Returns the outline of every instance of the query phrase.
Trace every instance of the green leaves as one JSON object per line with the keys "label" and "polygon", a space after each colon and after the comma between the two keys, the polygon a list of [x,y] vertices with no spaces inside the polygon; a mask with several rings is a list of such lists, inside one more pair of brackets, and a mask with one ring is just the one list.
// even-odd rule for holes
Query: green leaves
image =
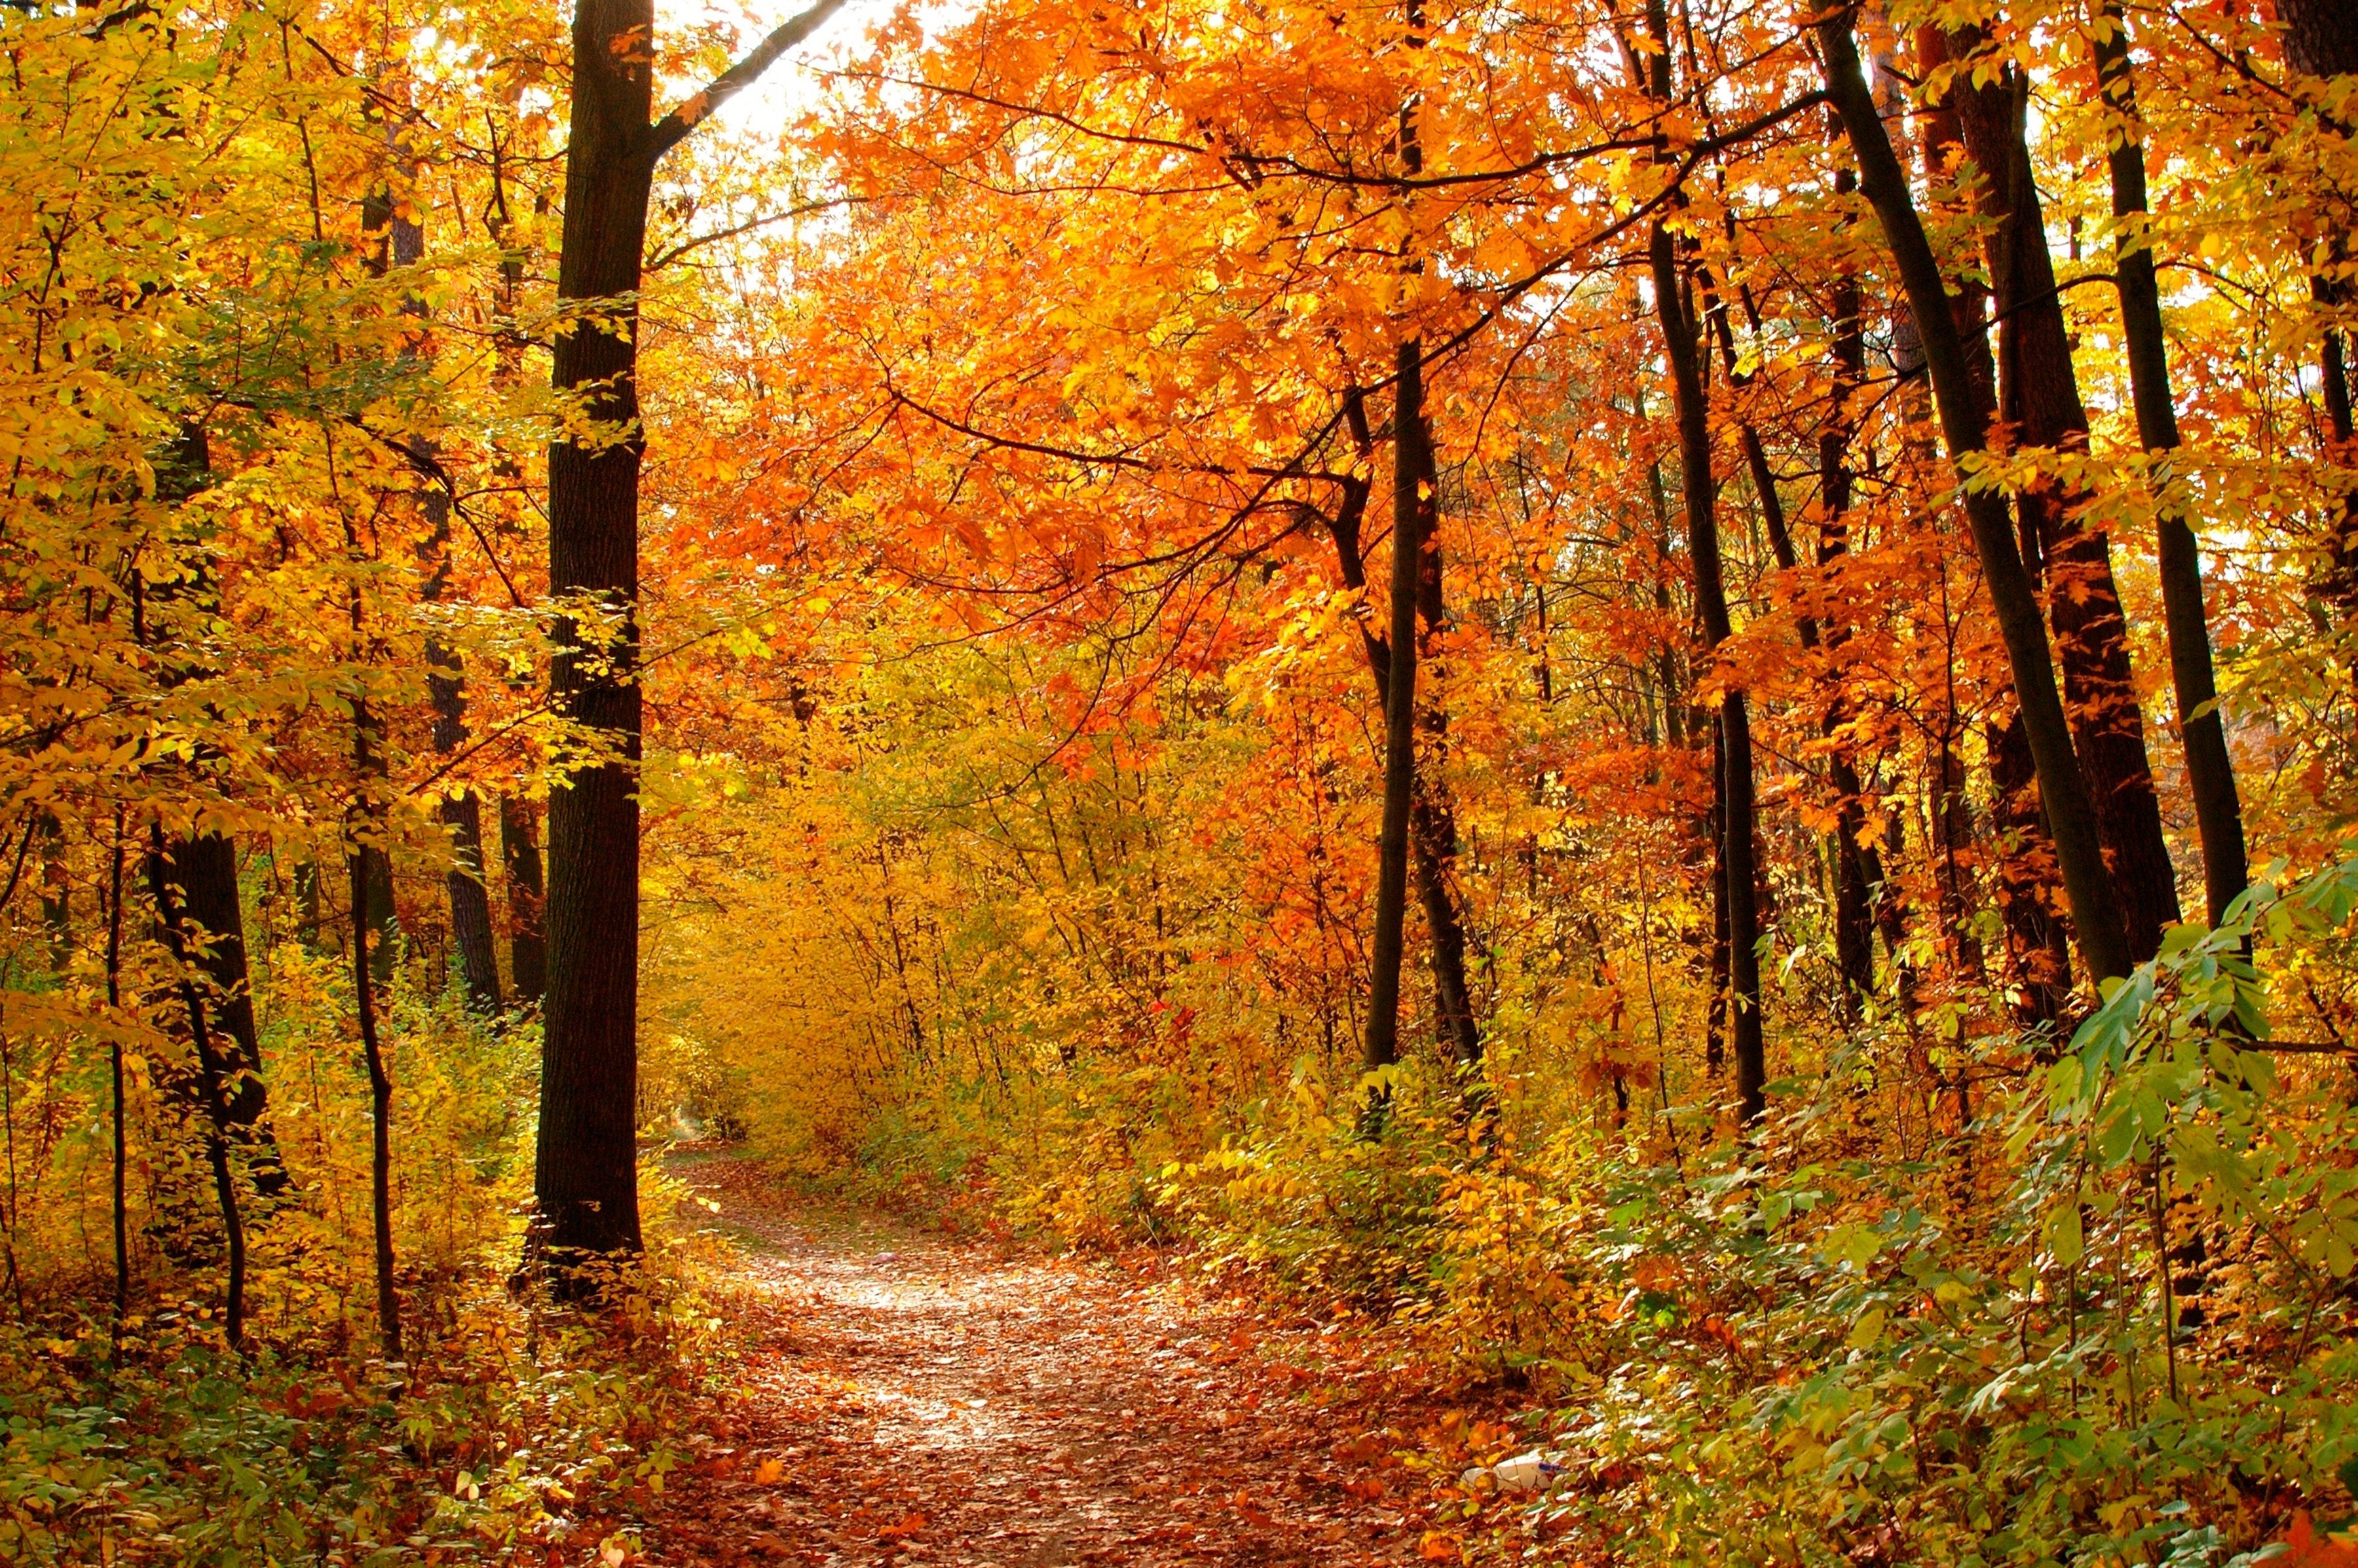
{"label": "green leaves", "polygon": [[2085,1247],[2082,1206],[2075,1195],[2069,1201],[2059,1205],[2049,1212],[2042,1229],[2048,1249],[2057,1265],[2065,1270],[2074,1269],[2083,1258]]}

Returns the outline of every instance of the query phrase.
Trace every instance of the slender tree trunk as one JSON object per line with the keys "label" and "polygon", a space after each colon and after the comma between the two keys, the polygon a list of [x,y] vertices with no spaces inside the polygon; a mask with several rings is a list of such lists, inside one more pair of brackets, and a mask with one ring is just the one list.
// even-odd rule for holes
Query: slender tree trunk
{"label": "slender tree trunk", "polygon": [[[1875,989],[1873,942],[1875,910],[1871,889],[1883,880],[1878,855],[1863,841],[1866,832],[1862,785],[1849,745],[1840,738],[1852,711],[1833,656],[1847,639],[1847,629],[1835,623],[1822,629],[1815,616],[1805,611],[1796,615],[1798,636],[1805,650],[1824,649],[1829,662],[1821,684],[1825,704],[1820,731],[1833,744],[1828,755],[1828,780],[1835,806],[1836,827],[1830,837],[1834,870],[1833,899],[1836,966],[1841,984],[1835,1009],[1845,1022],[1856,1020],[1859,1000]],[[1738,420],[1737,432],[1766,535],[1779,569],[1790,576],[1799,571],[1799,561],[1774,472],[1758,430],[1748,420]],[[1847,474],[1840,470],[1844,384],[1838,370],[1836,406],[1820,438],[1821,461],[1832,461],[1816,563],[1822,579],[1828,562],[1846,552],[1840,510],[1847,507]],[[1716,311],[1724,363],[1733,386],[1746,385],[1724,308]],[[1837,321],[1837,362],[1842,365],[1845,335],[1839,330],[1844,319],[1853,324],[1847,339],[1863,355],[1863,341],[1855,331],[1855,284],[1849,288],[1850,311]]]}
{"label": "slender tree trunk", "polygon": [[71,959],[72,951],[70,881],[63,825],[54,814],[44,811],[36,832],[41,840],[42,866],[39,907],[40,920],[49,938],[51,972],[63,978]]}
{"label": "slender tree trunk", "polygon": [[[2017,504],[2035,522],[2047,570],[2048,606],[2080,763],[2090,794],[2134,960],[2147,958],[2158,948],[2162,929],[2180,917],[2174,873],[2163,834],[2106,535],[2081,520],[2093,497],[2050,477],[2018,497]],[[1961,75],[1953,90],[1965,146],[1979,171],[1981,211],[1996,223],[1987,246],[1998,321],[2000,407],[2024,443],[2066,453],[2085,453],[2089,438],[2025,135],[2028,81],[2011,65],[1991,81]],[[1981,40],[1968,32],[1950,39],[1952,56],[1968,59]]]}
{"label": "slender tree trunk", "polygon": [[110,859],[105,976],[107,993],[109,1060],[112,1093],[112,1209],[115,1278],[113,1323],[118,1338],[128,1310],[130,1273],[126,1183],[127,1153],[124,1055],[122,1038],[120,981],[125,812],[120,806],[115,810]]}
{"label": "slender tree trunk", "polygon": [[[2095,977],[2125,977],[2135,966],[2133,952],[2103,855],[2102,838],[2056,685],[2037,594],[2016,545],[2004,499],[1986,490],[1966,490],[1963,501],[2006,646],[2073,920]],[[1917,320],[1943,431],[1952,460],[1963,460],[1985,449],[1985,422],[1974,397],[1968,363],[1942,278],[1906,180],[1861,73],[1849,12],[1843,10],[1817,23],[1828,88],[1857,157],[1862,189],[1877,213]]]}
{"label": "slender tree trunk", "polygon": [[1442,697],[1444,668],[1442,659],[1447,616],[1444,588],[1444,560],[1438,536],[1438,476],[1430,420],[1420,401],[1415,445],[1419,463],[1417,556],[1420,661],[1428,672],[1417,708],[1417,723],[1424,743],[1424,764],[1417,770],[1412,803],[1411,829],[1415,847],[1420,896],[1426,918],[1442,1042],[1461,1068],[1480,1061],[1481,1043],[1466,968],[1468,936],[1455,885],[1459,835],[1454,802],[1446,774],[1448,712]]}
{"label": "slender tree trunk", "polygon": [[[1747,704],[1741,691],[1730,690],[1722,697],[1719,711],[1719,792],[1724,809],[1718,841],[1726,906],[1732,1040],[1739,1124],[1749,1125],[1765,1110],[1765,1049],[1759,979],[1753,765]],[[1714,654],[1732,635],[1717,536],[1706,397],[1702,381],[1700,336],[1684,306],[1671,233],[1657,222],[1649,239],[1651,276],[1671,371],[1689,548],[1705,651]]]}
{"label": "slender tree trunk", "polygon": [[1725,1069],[1728,1009],[1731,985],[1731,916],[1726,859],[1725,750],[1720,716],[1713,713],[1706,721],[1711,736],[1712,795],[1707,824],[1711,843],[1712,925],[1707,969],[1710,992],[1705,1022],[1705,1076],[1715,1082]]}
{"label": "slender tree trunk", "polygon": [[[378,829],[365,804],[355,812],[355,838],[349,860],[351,884],[350,908],[356,1011],[371,1097],[372,1126],[371,1186],[373,1208],[375,1286],[383,1353],[387,1361],[402,1360],[402,1328],[395,1283],[390,1184],[392,1086],[382,1052],[375,1012],[374,984],[369,953],[372,860],[367,839]],[[370,741],[370,721],[365,702],[356,703],[354,745],[356,768],[364,791],[375,776],[378,765]]]}
{"label": "slender tree trunk", "polygon": [[535,836],[534,814],[529,804],[517,797],[503,794],[498,804],[509,913],[511,979],[517,1000],[528,1007],[540,1004],[546,986],[543,933],[544,895],[541,852]]}
{"label": "slender tree trunk", "polygon": [[[2164,470],[2157,466],[2157,550],[2174,687],[2188,773],[2203,854],[2208,919],[2214,927],[2250,881],[2240,805],[2217,697],[2197,538]],[[2146,225],[2148,200],[2129,40],[2116,0],[2095,0],[2093,46],[2104,97],[2124,122],[2108,157],[2115,224],[2115,268],[2135,407],[2142,445],[2153,456],[2173,452],[2180,444],[2154,256]]]}
{"label": "slender tree trunk", "polygon": [[1398,1060],[1398,1015],[1415,768],[1415,703],[1419,536],[1422,515],[1418,489],[1424,464],[1418,449],[1422,433],[1420,340],[1407,336],[1397,347],[1394,433],[1392,562],[1390,566],[1382,811],[1369,1005],[1362,1059],[1371,1070]]}
{"label": "slender tree trunk", "polygon": [[[490,903],[483,879],[483,838],[480,796],[470,787],[442,798],[438,815],[449,836],[452,863],[446,876],[451,933],[470,1004],[480,1012],[496,1012],[502,1004]],[[429,633],[425,645],[434,749],[446,759],[456,753],[468,738],[463,676],[458,654]],[[438,603],[448,591],[452,567],[451,499],[439,483],[428,482],[417,492],[417,501],[427,526],[420,553],[427,572],[418,595],[423,602]],[[394,211],[388,201],[385,215],[394,265],[413,265],[424,256],[423,226]],[[413,299],[404,308],[423,316],[423,302]],[[427,459],[437,455],[431,441],[420,443]],[[385,877],[383,889],[390,903],[390,879]],[[370,891],[377,891],[379,878],[368,878]],[[405,346],[405,359],[417,351]]]}
{"label": "slender tree trunk", "polygon": [[[1419,896],[1432,934],[1431,957],[1442,1038],[1455,1059],[1464,1064],[1479,1058],[1479,1036],[1465,972],[1466,926],[1453,880],[1457,838],[1453,801],[1437,768],[1418,769],[1412,781],[1410,807],[1411,848]],[[1368,585],[1362,557],[1361,535],[1368,485],[1353,479],[1328,525],[1336,549],[1338,574],[1347,588],[1363,595]],[[1425,550],[1419,579],[1419,615],[1426,636],[1442,623],[1437,546]],[[1379,699],[1389,712],[1390,663],[1390,643],[1361,622],[1363,646]],[[1419,724],[1437,759],[1444,748],[1447,714],[1431,692],[1418,706]],[[1433,536],[1433,507],[1422,510],[1420,531],[1429,542]],[[1354,392],[1350,417],[1356,434],[1365,423]]]}

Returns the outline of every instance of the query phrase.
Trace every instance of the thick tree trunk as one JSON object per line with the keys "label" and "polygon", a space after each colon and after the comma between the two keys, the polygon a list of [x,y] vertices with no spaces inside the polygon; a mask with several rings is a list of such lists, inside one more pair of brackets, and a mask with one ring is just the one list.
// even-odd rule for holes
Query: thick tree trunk
{"label": "thick tree trunk", "polygon": [[542,1245],[560,1269],[591,1257],[635,1253],[641,1246],[635,1160],[639,826],[635,789],[641,741],[641,700],[637,678],[637,495],[643,445],[635,385],[636,307],[651,182],[653,0],[579,0],[573,25],[574,92],[557,294],[568,305],[595,302],[604,322],[581,324],[557,337],[553,380],[608,432],[600,442],[558,441],[549,452],[551,597],[576,609],[555,622],[552,708],[604,755],[551,792],[548,813],[545,1037],[535,1184]]}
{"label": "thick tree trunk", "polygon": [[[2072,915],[2092,970],[2098,979],[2126,976],[2136,964],[2103,854],[2102,839],[2056,684],[2035,588],[2024,566],[2003,498],[1986,490],[1968,490],[1963,502],[2003,636]],[[1817,23],[1829,92],[1857,156],[1863,191],[1878,214],[1917,321],[1947,446],[1954,461],[1983,450],[1987,423],[1975,397],[1970,369],[1939,269],[1902,170],[1862,76],[1847,10]]]}
{"label": "thick tree trunk", "polygon": [[[205,833],[167,842],[150,870],[165,879],[175,911],[177,941],[189,964],[203,975],[211,999],[210,1042],[200,1049],[200,1067],[208,1052],[214,1056],[219,1092],[207,1109],[229,1147],[243,1152],[253,1184],[263,1197],[278,1196],[288,1185],[287,1171],[268,1125],[268,1104],[252,995],[235,846],[225,835]],[[209,442],[200,427],[184,428],[157,465],[158,496],[176,503],[185,502],[211,483]],[[135,639],[146,641],[144,614],[135,599]],[[166,676],[174,684],[200,673],[190,667]],[[194,591],[210,592],[209,585],[200,579]]]}
{"label": "thick tree trunk", "polygon": [[2277,13],[2286,27],[2284,47],[2287,62],[2303,74],[2324,78],[2358,74],[2358,11],[2342,0],[2277,0]]}
{"label": "thick tree trunk", "polygon": [[205,1149],[226,1242],[225,1335],[232,1350],[243,1351],[246,1258],[244,1226],[229,1151],[237,1130],[232,1118],[232,1063],[209,1021],[208,1005],[190,971],[200,968],[168,867],[165,838],[160,826],[151,825],[148,858],[149,884],[166,948],[180,970],[179,987],[198,1064],[199,1089],[205,1119]]}
{"label": "thick tree trunk", "polygon": [[[2106,535],[2081,521],[2092,496],[2050,478],[2020,496],[2017,503],[2035,521],[2047,574],[2048,605],[2080,764],[2091,797],[2134,960],[2144,960],[2158,949],[2162,929],[2180,917],[2175,878],[2163,834]],[[2010,66],[1996,80],[1980,83],[1963,76],[1953,88],[1965,147],[1978,168],[1980,210],[1996,223],[1987,250],[1998,320],[2000,409],[2023,443],[2067,453],[2085,453],[2089,438],[2026,138],[2027,81]],[[1964,33],[1950,39],[1952,56],[1967,59],[1980,40]]]}
{"label": "thick tree trunk", "polygon": [[553,380],[601,429],[600,439],[557,441],[549,451],[550,596],[570,610],[553,625],[552,708],[600,757],[575,769],[549,802],[543,1069],[535,1180],[538,1246],[574,1286],[582,1281],[569,1266],[588,1258],[633,1255],[642,1248],[635,1164],[639,816],[635,794],[641,743],[638,630],[637,497],[644,443],[636,390],[636,308],[654,161],[838,8],[842,0],[823,0],[774,30],[743,59],[660,123],[650,124],[654,43],[653,0],[578,0],[572,28],[572,107],[558,279],[559,300],[600,316],[557,334]]}
{"label": "thick tree trunk", "polygon": [[[2208,919],[2214,927],[2250,881],[2240,803],[2217,697],[2198,542],[2177,497],[2163,490],[2156,516],[2158,562],[2180,726],[2203,854]],[[2148,454],[2169,454],[2180,445],[2154,256],[2144,225],[2148,200],[2129,41],[2116,0],[2096,0],[2093,44],[2102,90],[2109,109],[2124,118],[2118,140],[2108,154],[2116,230],[2115,267],[2134,401],[2141,441]],[[2358,38],[2358,23],[2347,29]]]}

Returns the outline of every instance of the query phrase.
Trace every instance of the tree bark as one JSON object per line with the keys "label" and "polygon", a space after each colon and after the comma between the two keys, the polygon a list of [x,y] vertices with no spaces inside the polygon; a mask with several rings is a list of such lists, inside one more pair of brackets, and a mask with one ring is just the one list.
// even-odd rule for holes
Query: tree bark
{"label": "tree bark", "polygon": [[[1466,1063],[1478,1058],[1480,1039],[1463,964],[1468,941],[1454,881],[1453,866],[1457,842],[1454,804],[1444,781],[1420,768],[1412,778],[1410,806],[1411,847],[1419,895],[1433,937],[1431,953],[1441,1034],[1455,1059]],[[1367,586],[1360,538],[1369,485],[1362,480],[1346,479],[1344,498],[1326,522],[1337,552],[1337,572],[1346,588],[1364,595]],[[1432,545],[1434,505],[1422,507],[1420,530],[1428,543],[1419,579],[1419,617],[1427,635],[1440,625],[1444,609],[1439,595],[1440,561],[1437,545]],[[1390,643],[1361,622],[1362,643],[1379,700],[1390,711]],[[1430,693],[1418,706],[1419,725],[1431,738],[1436,757],[1444,744],[1447,713]],[[1372,446],[1356,389],[1348,395],[1347,417],[1364,453]],[[1423,438],[1430,460],[1429,424]]]}
{"label": "tree bark", "polygon": [[1425,465],[1418,449],[1422,433],[1420,340],[1405,336],[1397,348],[1393,479],[1393,529],[1387,642],[1388,665],[1384,694],[1385,740],[1382,808],[1368,1012],[1363,1051],[1363,1062],[1371,1070],[1390,1065],[1398,1060],[1398,1015],[1414,781],[1415,711],[1421,506],[1418,491]]}
{"label": "tree bark", "polygon": [[[438,815],[449,836],[452,863],[446,876],[451,935],[470,1004],[480,1012],[497,1012],[502,1003],[489,896],[483,880],[483,838],[480,798],[471,787],[441,800]],[[458,654],[430,633],[424,644],[435,753],[447,758],[457,752],[468,737],[463,676]],[[448,590],[452,568],[451,499],[440,485],[430,483],[418,490],[417,500],[427,526],[420,552],[427,573],[418,596],[426,603],[438,603]],[[395,265],[411,265],[423,259],[423,226],[387,206],[387,224]],[[422,302],[413,300],[406,308],[423,315]],[[435,456],[433,443],[421,440],[427,457]],[[376,892],[379,879],[371,876],[368,888]],[[390,897],[390,879],[385,878],[383,890]],[[417,351],[405,346],[405,358]]]}
{"label": "tree bark", "polygon": [[560,439],[549,449],[550,594],[566,611],[553,624],[552,710],[596,751],[550,795],[543,1068],[535,1170],[536,1243],[571,1290],[589,1282],[573,1266],[592,1258],[634,1255],[642,1247],[635,1162],[639,816],[635,792],[643,721],[638,671],[637,490],[644,442],[635,386],[637,307],[655,160],[836,10],[841,0],[825,0],[784,24],[729,70],[658,123],[651,123],[654,18],[652,0],[578,0],[572,28],[572,105],[557,291],[561,302],[591,308],[556,340],[553,380],[600,432],[595,439]]}
{"label": "tree bark", "polygon": [[[2248,886],[2249,875],[2240,803],[2218,701],[2197,538],[2178,498],[2168,490],[2168,469],[2157,464],[2157,551],[2174,688],[2186,762],[2203,854],[2207,914],[2213,927],[2223,922],[2227,905]],[[2149,208],[2129,39],[2116,0],[2096,0],[2093,40],[2103,97],[2122,121],[2108,157],[2115,222],[2115,268],[2135,408],[2142,445],[2151,456],[2169,454],[2180,446],[2154,256],[2144,225]]]}
{"label": "tree bark", "polygon": [[232,1350],[243,1352],[246,1249],[242,1210],[229,1153],[235,1126],[232,1117],[230,1060],[219,1048],[219,1040],[209,1024],[207,1005],[190,971],[198,966],[167,864],[165,836],[159,824],[151,826],[148,859],[149,882],[167,950],[179,968],[178,987],[187,1015],[199,1068],[199,1090],[206,1120],[205,1148],[226,1241],[225,1335]]}
{"label": "tree bark", "polygon": [[1444,772],[1448,750],[1448,712],[1441,695],[1443,642],[1446,629],[1444,564],[1438,535],[1438,476],[1430,420],[1419,398],[1415,449],[1421,470],[1417,492],[1417,589],[1421,661],[1428,672],[1417,708],[1417,725],[1424,744],[1424,761],[1413,782],[1411,819],[1421,903],[1425,913],[1442,1042],[1460,1068],[1472,1066],[1481,1060],[1481,1042],[1466,968],[1468,937],[1455,886],[1459,835],[1452,794]]}
{"label": "tree bark", "polygon": [[[217,832],[169,839],[151,867],[168,884],[179,923],[178,938],[189,963],[203,975],[218,1034],[203,1050],[216,1055],[220,1092],[207,1115],[218,1113],[221,1135],[230,1146],[245,1153],[249,1177],[261,1197],[276,1197],[288,1186],[289,1175],[268,1124],[268,1101],[252,995],[235,847],[230,838]],[[158,495],[176,504],[189,500],[211,483],[209,442],[201,427],[187,425],[157,465]],[[144,606],[135,582],[134,638],[144,645],[147,639]],[[172,670],[164,678],[177,685],[201,673],[191,665]],[[211,584],[199,575],[194,591],[208,594]]]}
{"label": "tree bark", "polygon": [[[2092,970],[2098,979],[2127,976],[2136,962],[2104,858],[2100,833],[2058,691],[2037,594],[2016,544],[2004,499],[1991,491],[1967,488],[1962,498],[2004,640],[2073,919]],[[1817,22],[1828,89],[1857,157],[1862,190],[1878,215],[1918,325],[1947,448],[1953,461],[1966,467],[1985,450],[1985,424],[1974,395],[1970,369],[1941,275],[1905,178],[1861,73],[1848,10]]]}
{"label": "tree bark", "polygon": [[651,182],[653,0],[579,0],[573,24],[573,101],[558,283],[559,299],[597,311],[557,338],[553,379],[606,434],[600,442],[560,440],[549,451],[551,598],[574,608],[553,626],[552,708],[605,754],[573,772],[550,794],[546,907],[547,986],[535,1185],[542,1245],[561,1268],[598,1256],[636,1253],[641,1246],[635,1159],[639,826],[634,781],[641,746],[641,702],[637,678],[637,491],[644,442],[635,388],[636,309]]}
{"label": "tree bark", "polygon": [[542,1001],[546,985],[543,925],[545,898],[541,851],[535,837],[534,815],[529,803],[504,794],[499,799],[500,829],[509,910],[511,981],[518,1001],[535,1007]]}
{"label": "tree bark", "polygon": [[[2017,503],[2035,524],[2047,571],[2047,600],[2079,761],[2093,808],[2134,961],[2149,957],[2158,949],[2162,930],[2180,917],[2174,873],[2163,833],[2106,534],[2082,523],[2092,496],[2050,476],[2019,496]],[[1965,147],[1980,173],[1979,207],[1996,224],[1987,250],[1999,325],[1999,409],[2022,442],[2066,453],[2085,453],[2090,440],[2024,131],[2028,83],[2009,65],[1992,81],[1961,75],[1953,88]],[[1951,36],[1951,55],[1968,59],[1981,40],[1970,31]]]}
{"label": "tree bark", "polygon": [[395,1283],[390,1185],[392,1086],[381,1048],[375,1011],[373,968],[369,954],[372,865],[382,857],[371,855],[370,838],[381,831],[366,801],[366,791],[381,775],[365,701],[354,704],[354,761],[363,794],[355,812],[356,833],[349,860],[352,968],[364,1067],[370,1086],[372,1140],[371,1180],[374,1276],[382,1348],[387,1362],[402,1359],[402,1328]]}
{"label": "tree bark", "polygon": [[[1723,695],[1719,707],[1719,781],[1723,816],[1718,837],[1727,922],[1730,1024],[1739,1125],[1750,1125],[1765,1111],[1765,1047],[1759,979],[1753,760],[1746,700],[1739,689]],[[1706,398],[1702,380],[1700,335],[1684,305],[1671,233],[1659,221],[1650,227],[1650,248],[1651,277],[1671,373],[1689,550],[1705,652],[1714,654],[1733,635],[1719,551]]]}

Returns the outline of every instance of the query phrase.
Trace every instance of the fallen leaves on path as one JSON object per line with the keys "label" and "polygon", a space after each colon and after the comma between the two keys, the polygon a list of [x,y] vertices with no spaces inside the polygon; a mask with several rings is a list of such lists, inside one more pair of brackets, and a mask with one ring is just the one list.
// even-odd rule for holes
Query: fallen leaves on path
{"label": "fallen leaves on path", "polygon": [[666,1564],[936,1563],[1030,1568],[1084,1563],[1348,1565],[1457,1560],[1455,1537],[1432,1528],[1378,1408],[1382,1379],[1355,1370],[1331,1329],[1274,1327],[1190,1289],[1168,1266],[1148,1260],[1127,1271],[928,1236],[876,1215],[797,1203],[770,1189],[755,1167],[724,1158],[681,1170],[744,1241],[743,1390],[658,1501],[643,1541],[647,1562]]}

